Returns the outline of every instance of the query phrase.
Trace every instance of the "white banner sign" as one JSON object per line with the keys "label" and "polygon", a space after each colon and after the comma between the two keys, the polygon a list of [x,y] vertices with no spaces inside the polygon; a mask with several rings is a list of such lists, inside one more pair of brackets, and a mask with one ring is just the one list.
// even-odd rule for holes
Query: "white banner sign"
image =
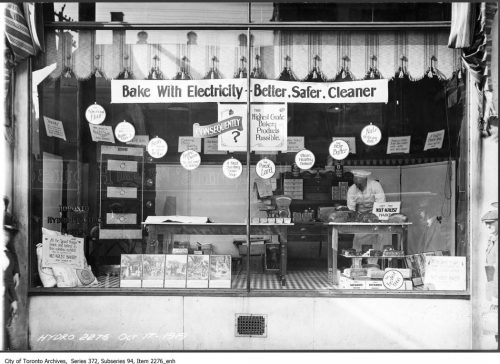
{"label": "white banner sign", "polygon": [[402,153],[407,154],[410,152],[410,148],[411,136],[404,136],[400,137],[389,137],[388,139],[387,150],[387,154]]}
{"label": "white banner sign", "polygon": [[[187,102],[246,102],[248,98],[247,79],[211,79],[207,80],[111,80],[111,103],[164,103]],[[252,79],[250,87],[251,102],[282,102],[305,103],[388,103],[388,80],[384,79],[329,83],[300,82]]]}
{"label": "white banner sign", "polygon": [[431,149],[440,149],[442,148],[444,137],[445,131],[444,129],[442,130],[428,133],[427,136],[426,142],[424,147],[424,151]]}
{"label": "white banner sign", "polygon": [[52,137],[56,137],[62,139],[66,141],[66,138],[63,124],[61,121],[49,118],[50,117],[43,116],[44,120],[47,136]]}
{"label": "white banner sign", "polygon": [[68,235],[61,235],[57,236],[43,236],[42,253],[42,267],[48,267],[59,264],[69,265],[70,266],[77,269],[84,269],[84,251],[83,246],[84,242],[84,238],[78,238]]}
{"label": "white banner sign", "polygon": [[372,211],[381,221],[386,220],[388,220],[389,216],[393,214],[398,213],[400,212],[400,208],[401,202],[375,202],[373,206],[373,210]]}
{"label": "white banner sign", "polygon": [[106,142],[115,143],[115,141],[112,128],[111,126],[107,126],[99,125],[89,124],[92,140],[96,142]]}

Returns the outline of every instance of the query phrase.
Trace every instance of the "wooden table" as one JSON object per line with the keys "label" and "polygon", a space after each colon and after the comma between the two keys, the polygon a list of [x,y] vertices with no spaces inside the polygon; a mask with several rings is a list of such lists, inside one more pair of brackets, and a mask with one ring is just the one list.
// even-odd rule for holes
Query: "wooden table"
{"label": "wooden table", "polygon": [[[172,235],[176,234],[195,235],[247,235],[247,225],[242,223],[206,223],[198,224],[169,222],[167,223],[142,223],[149,230],[148,241],[157,240],[159,234],[168,234]],[[287,258],[287,231],[289,226],[295,225],[293,224],[250,224],[250,235],[278,235],[280,246],[280,271],[279,273],[282,286],[286,286]]]}
{"label": "wooden table", "polygon": [[412,224],[411,222],[401,223],[389,223],[381,222],[373,223],[351,222],[343,222],[341,223],[331,222],[327,224],[329,228],[328,241],[328,265],[330,281],[335,285],[339,283],[337,279],[337,267],[338,245],[338,238],[339,234],[396,234],[399,236],[398,245],[398,249],[401,250],[406,251],[407,247],[407,240],[408,226]]}

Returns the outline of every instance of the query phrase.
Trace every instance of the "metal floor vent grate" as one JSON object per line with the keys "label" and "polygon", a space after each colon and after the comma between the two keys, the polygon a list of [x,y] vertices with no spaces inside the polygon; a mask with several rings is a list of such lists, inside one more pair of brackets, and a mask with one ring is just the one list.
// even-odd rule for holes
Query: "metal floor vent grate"
{"label": "metal floor vent grate", "polygon": [[235,327],[236,329],[235,336],[240,336],[263,337],[267,337],[267,315],[243,314],[236,314],[236,318]]}

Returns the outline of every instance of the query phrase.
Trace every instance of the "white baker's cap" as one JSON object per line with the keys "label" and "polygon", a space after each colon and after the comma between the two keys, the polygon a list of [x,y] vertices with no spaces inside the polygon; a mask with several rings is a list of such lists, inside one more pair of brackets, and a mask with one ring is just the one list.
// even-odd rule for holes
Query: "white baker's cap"
{"label": "white baker's cap", "polygon": [[353,170],[351,171],[354,177],[356,177],[367,178],[370,174],[371,176],[371,172],[364,170]]}

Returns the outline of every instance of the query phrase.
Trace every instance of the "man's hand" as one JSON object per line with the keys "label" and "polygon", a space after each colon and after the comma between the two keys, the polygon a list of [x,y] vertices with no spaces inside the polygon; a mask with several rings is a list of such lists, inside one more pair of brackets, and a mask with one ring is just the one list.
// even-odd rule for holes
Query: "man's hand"
{"label": "man's hand", "polygon": [[14,274],[13,279],[15,284],[15,288],[17,289],[19,285],[20,280],[20,276],[19,273],[15,273],[17,274]]}

